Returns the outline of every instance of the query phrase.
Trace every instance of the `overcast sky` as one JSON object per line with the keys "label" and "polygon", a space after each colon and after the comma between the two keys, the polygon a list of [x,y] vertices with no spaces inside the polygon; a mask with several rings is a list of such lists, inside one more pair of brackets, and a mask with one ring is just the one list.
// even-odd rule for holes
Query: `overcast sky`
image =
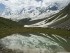
{"label": "overcast sky", "polygon": [[[49,5],[51,3],[57,2],[62,4],[61,5],[61,6],[66,5],[69,1],[70,3],[70,0],[0,0],[0,12],[4,11],[6,9],[4,8],[9,8],[10,9],[14,12],[16,11],[14,10],[19,10],[23,8],[21,7],[28,8],[30,6],[38,7],[42,6],[40,7],[45,7]],[[42,4],[41,5],[41,3],[42,3]]]}

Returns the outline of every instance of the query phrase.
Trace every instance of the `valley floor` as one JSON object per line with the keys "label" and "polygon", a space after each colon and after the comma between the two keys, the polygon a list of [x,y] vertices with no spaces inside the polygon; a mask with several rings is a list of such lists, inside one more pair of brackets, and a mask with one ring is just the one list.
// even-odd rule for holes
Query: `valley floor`
{"label": "valley floor", "polygon": [[54,34],[67,37],[70,37],[70,30],[62,29],[56,29],[44,28],[30,28],[18,27],[13,27],[9,28],[5,27],[7,28],[0,28],[0,38],[2,38],[9,35],[17,33],[23,34],[26,33],[43,33],[50,34]]}

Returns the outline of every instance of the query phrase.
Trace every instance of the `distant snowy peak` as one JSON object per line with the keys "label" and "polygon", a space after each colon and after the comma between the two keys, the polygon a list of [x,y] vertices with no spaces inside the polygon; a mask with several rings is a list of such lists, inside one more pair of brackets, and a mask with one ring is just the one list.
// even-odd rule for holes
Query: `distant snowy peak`
{"label": "distant snowy peak", "polygon": [[[23,0],[25,1],[21,0],[0,0],[0,4],[1,2],[5,7],[5,8],[2,14],[1,15],[1,16],[13,19],[13,20],[17,20],[25,18],[37,19],[41,19],[39,16],[39,15],[51,13],[49,14],[50,16],[52,11],[53,11],[52,15],[56,10],[56,13],[59,9],[60,10],[66,6],[69,2],[69,0],[64,0],[66,1],[60,0],[52,0],[54,1],[48,0]],[[43,17],[44,19],[44,16]],[[20,17],[20,18],[19,19],[19,17]]]}

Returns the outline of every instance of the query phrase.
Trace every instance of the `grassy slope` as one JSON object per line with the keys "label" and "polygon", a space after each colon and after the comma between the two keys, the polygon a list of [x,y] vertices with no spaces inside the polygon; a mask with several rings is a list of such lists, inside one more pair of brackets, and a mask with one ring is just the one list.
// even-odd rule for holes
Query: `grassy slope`
{"label": "grassy slope", "polygon": [[0,17],[0,28],[12,27],[15,27],[20,26],[18,23],[9,19],[6,19],[2,17]]}

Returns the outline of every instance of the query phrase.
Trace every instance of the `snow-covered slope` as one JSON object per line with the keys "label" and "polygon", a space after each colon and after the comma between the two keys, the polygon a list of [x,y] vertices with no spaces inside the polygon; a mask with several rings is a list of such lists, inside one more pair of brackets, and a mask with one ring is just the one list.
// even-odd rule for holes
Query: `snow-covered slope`
{"label": "snow-covered slope", "polygon": [[67,5],[67,6],[58,13],[51,16],[46,19],[36,23],[31,25],[25,25],[25,27],[45,27],[58,28],[70,28],[70,4]]}
{"label": "snow-covered slope", "polygon": [[3,11],[1,15],[0,13],[0,16],[2,16],[6,18],[10,18],[14,20],[19,20],[25,18],[31,18],[31,20],[35,20],[45,18],[43,17],[47,17],[57,12],[63,8],[67,5],[68,2],[69,4],[69,0],[64,0],[66,1],[62,0],[52,0],[54,1],[50,0],[0,0],[0,3],[4,5],[5,7],[4,11]]}

